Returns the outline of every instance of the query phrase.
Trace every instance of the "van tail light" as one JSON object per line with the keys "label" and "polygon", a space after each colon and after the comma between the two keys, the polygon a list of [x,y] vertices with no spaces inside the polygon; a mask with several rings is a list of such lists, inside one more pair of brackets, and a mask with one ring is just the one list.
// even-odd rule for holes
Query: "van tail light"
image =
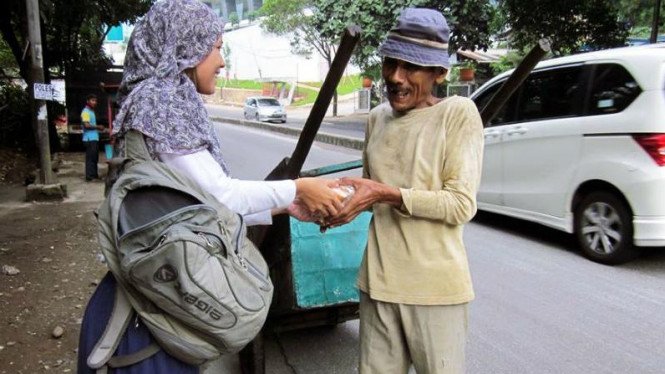
{"label": "van tail light", "polygon": [[665,166],[665,134],[662,133],[658,134],[633,134],[633,137],[636,141],[652,158],[659,166]]}

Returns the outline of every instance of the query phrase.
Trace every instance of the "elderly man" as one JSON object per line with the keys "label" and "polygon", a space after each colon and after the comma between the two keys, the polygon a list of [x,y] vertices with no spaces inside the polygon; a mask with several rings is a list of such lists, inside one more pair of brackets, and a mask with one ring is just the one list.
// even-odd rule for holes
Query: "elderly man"
{"label": "elderly man", "polygon": [[382,104],[370,112],[366,133],[363,178],[344,178],[341,183],[353,185],[357,191],[343,211],[329,223],[334,226],[348,222],[364,209],[372,208],[374,215],[370,227],[368,243],[359,274],[360,304],[360,373],[406,373],[412,363],[418,373],[462,373],[464,369],[468,304],[474,297],[462,233],[463,226],[476,212],[476,195],[482,166],[483,134],[481,119],[473,101],[462,97],[437,98],[432,93],[433,86],[443,81],[449,67],[448,52],[449,27],[440,12],[429,9],[408,8],[404,10],[380,50],[383,60],[382,74],[387,90],[389,104]]}

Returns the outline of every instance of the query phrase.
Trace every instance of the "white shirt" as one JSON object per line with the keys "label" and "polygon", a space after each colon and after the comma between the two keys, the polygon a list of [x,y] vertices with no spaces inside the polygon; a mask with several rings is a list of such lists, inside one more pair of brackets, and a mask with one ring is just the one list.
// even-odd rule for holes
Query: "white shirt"
{"label": "white shirt", "polygon": [[296,191],[295,182],[291,180],[275,181],[249,181],[230,178],[207,150],[203,150],[192,154],[182,155],[159,153],[159,159],[167,165],[188,177],[199,184],[201,188],[215,196],[217,200],[232,210],[242,215],[247,225],[272,224],[271,210],[277,208],[286,208],[294,200]]}

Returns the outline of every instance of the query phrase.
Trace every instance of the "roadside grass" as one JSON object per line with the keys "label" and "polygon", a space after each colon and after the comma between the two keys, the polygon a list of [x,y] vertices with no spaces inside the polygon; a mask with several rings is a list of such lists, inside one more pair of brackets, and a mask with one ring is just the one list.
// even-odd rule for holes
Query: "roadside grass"
{"label": "roadside grass", "polygon": [[245,89],[249,89],[262,90],[262,82],[257,82],[253,80],[239,80],[231,79],[227,81],[223,78],[217,78],[217,87],[230,88]]}
{"label": "roadside grass", "polygon": [[[233,79],[227,80],[223,78],[217,78],[217,86],[224,88],[250,89],[257,90],[261,90],[263,86],[263,83],[252,80],[239,80]],[[362,84],[362,77],[357,74],[353,75],[347,75],[343,76],[337,88],[338,95],[344,95],[349,94],[361,88]],[[311,104],[315,101],[318,93],[314,90],[300,86],[296,90],[296,99],[292,104],[292,106],[301,106]],[[302,82],[302,84],[313,87],[320,88],[324,82]],[[287,90],[290,90],[290,85],[287,85]]]}
{"label": "roadside grass", "polygon": [[[340,95],[344,95],[349,94],[361,88],[362,86],[362,76],[358,74],[348,75],[343,76],[337,88],[337,93]],[[324,82],[301,82],[304,84],[310,86],[320,88]]]}
{"label": "roadside grass", "polygon": [[299,86],[296,89],[295,98],[297,99],[290,105],[295,106],[301,106],[311,104],[315,101],[318,94],[317,91]]}

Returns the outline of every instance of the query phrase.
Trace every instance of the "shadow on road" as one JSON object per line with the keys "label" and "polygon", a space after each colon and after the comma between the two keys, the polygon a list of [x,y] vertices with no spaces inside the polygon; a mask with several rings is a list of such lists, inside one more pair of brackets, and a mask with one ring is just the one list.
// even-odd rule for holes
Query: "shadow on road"
{"label": "shadow on road", "polygon": [[545,244],[569,252],[577,252],[577,247],[573,235],[535,223],[492,213],[479,211],[472,222],[527,239]]}
{"label": "shadow on road", "polygon": [[[514,235],[545,244],[564,251],[575,253],[581,257],[575,238],[573,235],[535,223],[522,220],[488,212],[479,211],[473,220],[474,223],[494,229],[500,230],[508,234]],[[642,272],[653,272],[661,275],[665,269],[665,247],[644,247],[640,249],[642,253],[639,258],[627,264],[619,265],[620,267],[628,269],[638,269]]]}

